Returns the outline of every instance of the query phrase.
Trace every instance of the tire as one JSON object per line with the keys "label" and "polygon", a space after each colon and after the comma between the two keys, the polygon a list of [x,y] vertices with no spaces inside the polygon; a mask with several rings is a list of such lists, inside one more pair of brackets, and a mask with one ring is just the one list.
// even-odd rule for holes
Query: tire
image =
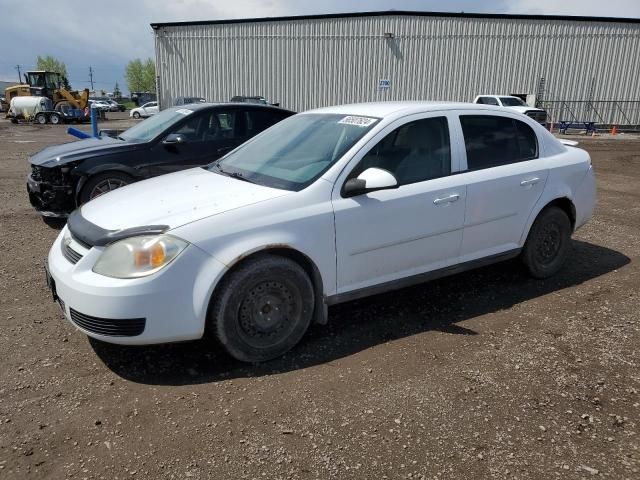
{"label": "tire", "polygon": [[281,356],[295,346],[301,339],[311,323],[314,305],[314,292],[312,284],[308,276],[299,264],[288,258],[272,255],[262,255],[246,263],[226,276],[214,294],[213,303],[209,310],[207,321],[207,335],[216,339],[229,355],[238,360],[251,363],[266,361]]}
{"label": "tire", "polygon": [[41,125],[43,125],[47,123],[47,118],[45,114],[43,113],[39,113],[34,117],[35,122]]}
{"label": "tire", "polygon": [[52,113],[49,117],[49,119],[50,123],[56,125],[61,123],[61,116],[57,113]]}
{"label": "tire", "polygon": [[134,119],[140,119],[141,116],[139,112],[134,112],[133,115],[132,115]]}
{"label": "tire", "polygon": [[60,230],[65,226],[66,222],[66,218],[52,217],[42,216],[42,219],[45,224],[50,227],[57,230]]}
{"label": "tire", "polygon": [[[134,182],[133,178],[126,174],[115,171],[111,171],[95,175],[89,178],[83,187],[79,197],[79,204],[81,205],[103,194]],[[101,193],[97,191],[98,189]]]}
{"label": "tire", "polygon": [[530,275],[538,279],[545,279],[557,273],[563,266],[571,250],[571,237],[572,229],[570,219],[562,209],[553,206],[544,209],[538,216],[532,226],[526,241],[522,254],[522,260]]}

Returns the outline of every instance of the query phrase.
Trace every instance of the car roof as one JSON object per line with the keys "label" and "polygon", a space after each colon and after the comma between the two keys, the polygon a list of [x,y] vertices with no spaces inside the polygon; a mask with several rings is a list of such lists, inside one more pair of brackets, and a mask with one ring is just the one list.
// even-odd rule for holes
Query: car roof
{"label": "car roof", "polygon": [[308,111],[304,113],[330,113],[350,115],[356,115],[376,117],[386,117],[395,114],[401,114],[408,115],[416,113],[457,109],[486,109],[486,105],[479,105],[471,103],[451,102],[425,101],[403,101],[397,102],[380,102],[360,103],[327,107]]}
{"label": "car roof", "polygon": [[520,99],[520,98],[513,95],[503,94],[481,94],[477,96],[480,97],[502,97],[515,98]]}
{"label": "car roof", "polygon": [[227,107],[231,105],[240,107],[245,108],[261,108],[265,109],[281,111],[285,112],[294,113],[293,111],[282,108],[264,104],[256,104],[241,102],[199,102],[190,104],[168,107],[174,109],[189,108],[190,110],[197,111],[204,109],[213,108]]}

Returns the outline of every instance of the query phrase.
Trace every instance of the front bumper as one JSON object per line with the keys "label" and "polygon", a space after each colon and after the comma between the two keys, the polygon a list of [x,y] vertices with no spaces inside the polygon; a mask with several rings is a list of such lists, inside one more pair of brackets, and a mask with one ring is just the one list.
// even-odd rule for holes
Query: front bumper
{"label": "front bumper", "polygon": [[44,216],[64,218],[75,209],[74,190],[72,185],[56,185],[50,182],[34,180],[32,175],[28,175],[26,185],[27,191],[31,205]]}
{"label": "front bumper", "polygon": [[63,253],[63,235],[67,231],[65,227],[52,246],[48,258],[48,267],[66,318],[78,329],[89,336],[110,343],[137,345],[172,342],[197,339],[203,336],[209,300],[214,286],[225,270],[225,266],[195,246],[190,245],[170,264],[155,274],[137,279],[118,279],[96,274],[91,270],[104,248],[97,247],[89,249],[73,240],[69,247],[81,257],[74,265]]}

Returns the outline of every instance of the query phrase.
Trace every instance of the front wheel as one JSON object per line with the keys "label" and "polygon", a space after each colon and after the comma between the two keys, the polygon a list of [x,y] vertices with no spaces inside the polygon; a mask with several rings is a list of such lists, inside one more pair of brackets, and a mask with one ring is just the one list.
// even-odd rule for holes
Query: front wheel
{"label": "front wheel", "polygon": [[247,262],[228,275],[214,294],[213,304],[209,311],[207,330],[234,359],[246,362],[257,362],[269,360],[281,356],[297,344],[309,327],[312,318],[314,303],[314,292],[312,284],[308,276],[299,264],[288,258],[272,255],[263,255]]}
{"label": "front wheel", "polygon": [[140,113],[138,112],[134,112],[133,114],[133,118],[135,119],[139,119],[140,117]]}
{"label": "front wheel", "polygon": [[557,207],[550,207],[545,209],[539,214],[531,228],[522,253],[522,260],[532,277],[540,279],[548,278],[558,272],[564,264],[571,248],[571,233],[572,229],[570,220],[565,212]]}
{"label": "front wheel", "polygon": [[113,171],[115,172],[107,172],[90,177],[82,189],[79,200],[81,205],[99,196],[132,183],[133,179],[129,176],[120,172]]}

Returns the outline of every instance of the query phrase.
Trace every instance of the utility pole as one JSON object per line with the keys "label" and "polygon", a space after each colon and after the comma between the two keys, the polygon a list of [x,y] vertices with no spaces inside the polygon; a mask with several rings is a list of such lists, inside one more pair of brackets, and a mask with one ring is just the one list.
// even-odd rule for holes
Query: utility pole
{"label": "utility pole", "polygon": [[20,69],[20,65],[18,63],[15,68],[17,69],[19,78],[19,82],[21,85],[22,81],[22,78]]}
{"label": "utility pole", "polygon": [[89,73],[91,86],[91,90],[93,93],[94,88],[93,77],[92,67],[90,65],[89,69]]}

